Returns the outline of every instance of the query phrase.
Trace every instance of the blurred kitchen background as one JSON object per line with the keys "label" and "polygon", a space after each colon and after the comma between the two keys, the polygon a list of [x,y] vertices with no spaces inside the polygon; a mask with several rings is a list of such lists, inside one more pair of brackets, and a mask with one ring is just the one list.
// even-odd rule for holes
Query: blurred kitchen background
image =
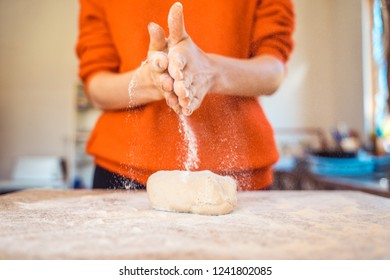
{"label": "blurred kitchen background", "polygon": [[[344,187],[354,185],[356,181],[342,181],[355,178],[362,183],[362,175],[371,184],[369,188],[382,192],[389,192],[388,175],[390,163],[387,139],[390,135],[390,123],[386,124],[388,116],[387,52],[389,37],[386,33],[389,20],[386,7],[387,0],[295,0],[297,20],[297,29],[295,35],[296,47],[288,67],[288,76],[284,84],[274,96],[260,99],[274,127],[281,156],[281,160],[275,168],[277,188],[323,188],[335,183],[334,179]],[[75,52],[79,5],[78,1],[62,0],[0,0],[0,188],[35,186],[90,188],[93,168],[92,160],[84,152],[85,142],[100,112],[90,106],[83,93],[83,88],[77,76],[78,67]],[[353,168],[345,170],[346,165]]]}

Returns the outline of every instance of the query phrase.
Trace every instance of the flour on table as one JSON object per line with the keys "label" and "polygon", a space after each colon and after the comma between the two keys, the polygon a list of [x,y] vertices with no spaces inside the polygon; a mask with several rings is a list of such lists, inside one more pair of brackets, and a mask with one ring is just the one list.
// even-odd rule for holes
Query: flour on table
{"label": "flour on table", "polygon": [[228,176],[221,176],[207,170],[194,172],[184,171],[159,171],[151,175],[147,182],[147,191],[149,200],[153,208],[161,210],[192,213],[210,215],[216,215],[227,214],[233,211],[237,204],[237,185],[234,179]]}

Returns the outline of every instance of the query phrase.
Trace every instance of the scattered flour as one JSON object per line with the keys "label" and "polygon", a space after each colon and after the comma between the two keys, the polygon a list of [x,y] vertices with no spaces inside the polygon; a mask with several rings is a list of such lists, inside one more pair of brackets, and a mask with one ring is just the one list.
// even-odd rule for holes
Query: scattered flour
{"label": "scattered flour", "polygon": [[128,87],[129,101],[129,107],[131,107],[133,101],[134,91],[137,85],[137,78],[144,65],[147,63],[147,59],[145,59],[137,69],[132,77],[132,78],[129,83]]}
{"label": "scattered flour", "polygon": [[[198,169],[199,167],[198,149],[197,142],[195,134],[190,125],[186,117],[182,113],[179,117],[179,130],[183,136],[185,142],[187,146],[187,156],[185,160],[184,165],[185,170],[189,171],[191,170]],[[129,109],[133,105],[134,91],[137,86],[137,79],[139,74],[143,67],[147,63],[147,59],[142,62],[140,66],[135,72],[132,78],[129,83],[128,87],[129,101]],[[131,189],[131,186],[126,185],[125,188],[127,189]]]}
{"label": "scattered flour", "polygon": [[149,206],[146,191],[81,191],[73,192],[65,191],[33,190],[0,197],[0,259],[193,259],[255,259],[390,259],[389,241],[390,223],[390,200],[380,197],[357,192],[345,191],[318,191],[242,192],[238,193],[238,208],[229,215],[213,216],[156,211]]}

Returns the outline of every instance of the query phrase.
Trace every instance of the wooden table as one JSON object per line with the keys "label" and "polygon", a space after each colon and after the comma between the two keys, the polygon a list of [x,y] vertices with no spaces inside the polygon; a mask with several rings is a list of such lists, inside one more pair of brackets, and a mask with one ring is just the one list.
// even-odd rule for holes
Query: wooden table
{"label": "wooden table", "polygon": [[145,191],[28,190],[0,196],[0,259],[390,259],[390,199],[355,191],[277,191],[239,192],[237,209],[231,214],[220,216],[207,216],[151,210]]}

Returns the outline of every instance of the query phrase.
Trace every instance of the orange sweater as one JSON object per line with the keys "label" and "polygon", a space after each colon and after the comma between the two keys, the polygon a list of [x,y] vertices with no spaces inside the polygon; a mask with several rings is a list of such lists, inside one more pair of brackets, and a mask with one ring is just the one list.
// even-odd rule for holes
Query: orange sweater
{"label": "orange sweater", "polygon": [[[252,190],[264,188],[272,183],[272,164],[276,162],[278,155],[273,136],[273,131],[256,98],[252,97],[237,97],[210,93],[205,98],[200,108],[187,118],[197,138],[199,161],[199,170],[208,169],[221,174],[230,174],[238,180],[241,189]],[[203,51],[238,58],[247,58],[264,54],[273,55],[286,63],[293,47],[292,34],[294,27],[294,12],[291,0],[182,0],[187,31],[193,40]],[[183,169],[188,147],[179,129],[179,121],[177,115],[166,105],[165,101],[158,101],[136,109],[118,112],[108,111],[102,114],[88,142],[87,151],[95,157],[95,163],[107,169],[144,183],[151,174],[159,170]],[[125,72],[137,68],[146,57],[149,41],[147,26],[149,22],[155,22],[164,27],[167,35],[167,15],[174,0],[137,0],[133,1],[119,0],[81,0],[80,27],[77,51],[80,61],[80,76],[87,85],[90,78],[99,71]]]}

